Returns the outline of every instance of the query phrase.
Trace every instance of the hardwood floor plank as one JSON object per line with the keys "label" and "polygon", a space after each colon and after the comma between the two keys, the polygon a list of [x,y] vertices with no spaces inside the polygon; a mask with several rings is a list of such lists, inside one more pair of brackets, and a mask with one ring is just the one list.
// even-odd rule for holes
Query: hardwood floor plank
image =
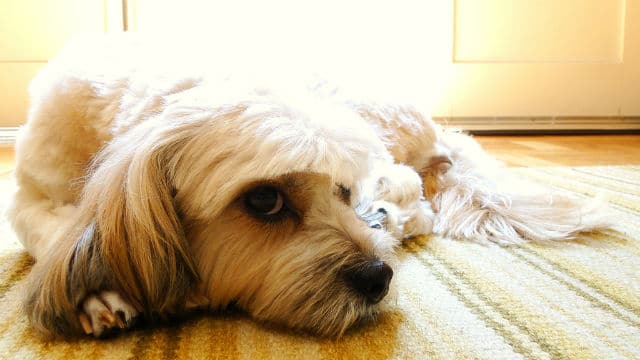
{"label": "hardwood floor plank", "polygon": [[578,166],[601,165],[640,165],[640,135],[632,134],[630,135],[589,135],[535,136],[479,136],[475,137],[489,153],[510,166]]}

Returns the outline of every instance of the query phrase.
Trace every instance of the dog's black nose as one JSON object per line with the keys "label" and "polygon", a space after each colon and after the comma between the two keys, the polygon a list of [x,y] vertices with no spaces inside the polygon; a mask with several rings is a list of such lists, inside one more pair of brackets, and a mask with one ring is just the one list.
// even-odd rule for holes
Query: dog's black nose
{"label": "dog's black nose", "polygon": [[346,275],[347,280],[351,287],[367,298],[369,302],[374,304],[380,302],[388,292],[388,287],[393,274],[391,267],[382,261],[376,260],[377,261],[372,261],[363,266],[359,266],[349,271]]}

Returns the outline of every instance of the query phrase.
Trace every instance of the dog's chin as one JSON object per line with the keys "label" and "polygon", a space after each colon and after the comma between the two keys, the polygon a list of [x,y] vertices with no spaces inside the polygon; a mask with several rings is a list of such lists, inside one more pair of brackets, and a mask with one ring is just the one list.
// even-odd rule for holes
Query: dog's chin
{"label": "dog's chin", "polygon": [[[351,287],[334,274],[330,275],[325,273],[302,280],[300,287],[293,284],[282,289],[282,293],[268,301],[268,305],[259,308],[248,309],[254,318],[303,333],[328,338],[339,338],[349,331],[354,331],[361,326],[374,320],[379,314],[387,309],[395,291],[395,286],[391,286],[388,293],[383,294],[379,299],[372,301]],[[311,287],[307,284],[316,282]]]}
{"label": "dog's chin", "polygon": [[267,323],[280,327],[290,329],[302,333],[327,338],[339,338],[349,331],[352,331],[374,320],[381,312],[381,303],[373,304],[357,295],[342,295],[335,294],[331,297],[320,300],[308,299],[299,306],[291,311],[288,315],[281,317],[266,313],[254,313],[253,316]]}

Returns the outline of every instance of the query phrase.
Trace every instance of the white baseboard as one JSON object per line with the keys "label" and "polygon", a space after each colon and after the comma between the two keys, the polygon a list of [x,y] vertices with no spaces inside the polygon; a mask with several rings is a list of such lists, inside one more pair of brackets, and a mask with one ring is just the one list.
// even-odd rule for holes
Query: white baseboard
{"label": "white baseboard", "polygon": [[[580,131],[613,131],[640,130],[640,117],[585,117],[581,118],[577,117],[462,117],[447,118],[443,117],[434,117],[435,121],[449,128],[458,128],[469,131],[494,131],[498,132],[503,131],[547,131],[551,132],[556,131],[569,131],[573,130]],[[19,127],[0,127],[0,146],[13,146],[17,137]]]}
{"label": "white baseboard", "polygon": [[13,146],[15,143],[19,129],[18,127],[0,127],[0,146]]}

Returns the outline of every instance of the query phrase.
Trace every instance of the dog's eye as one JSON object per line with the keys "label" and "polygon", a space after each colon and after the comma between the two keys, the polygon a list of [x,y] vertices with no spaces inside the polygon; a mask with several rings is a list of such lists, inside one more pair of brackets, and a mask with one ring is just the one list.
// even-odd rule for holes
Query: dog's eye
{"label": "dog's eye", "polygon": [[284,209],[284,200],[280,191],[273,187],[267,186],[261,186],[263,187],[258,187],[248,192],[245,197],[245,203],[248,208],[257,215],[266,216],[271,216],[279,214]]}

